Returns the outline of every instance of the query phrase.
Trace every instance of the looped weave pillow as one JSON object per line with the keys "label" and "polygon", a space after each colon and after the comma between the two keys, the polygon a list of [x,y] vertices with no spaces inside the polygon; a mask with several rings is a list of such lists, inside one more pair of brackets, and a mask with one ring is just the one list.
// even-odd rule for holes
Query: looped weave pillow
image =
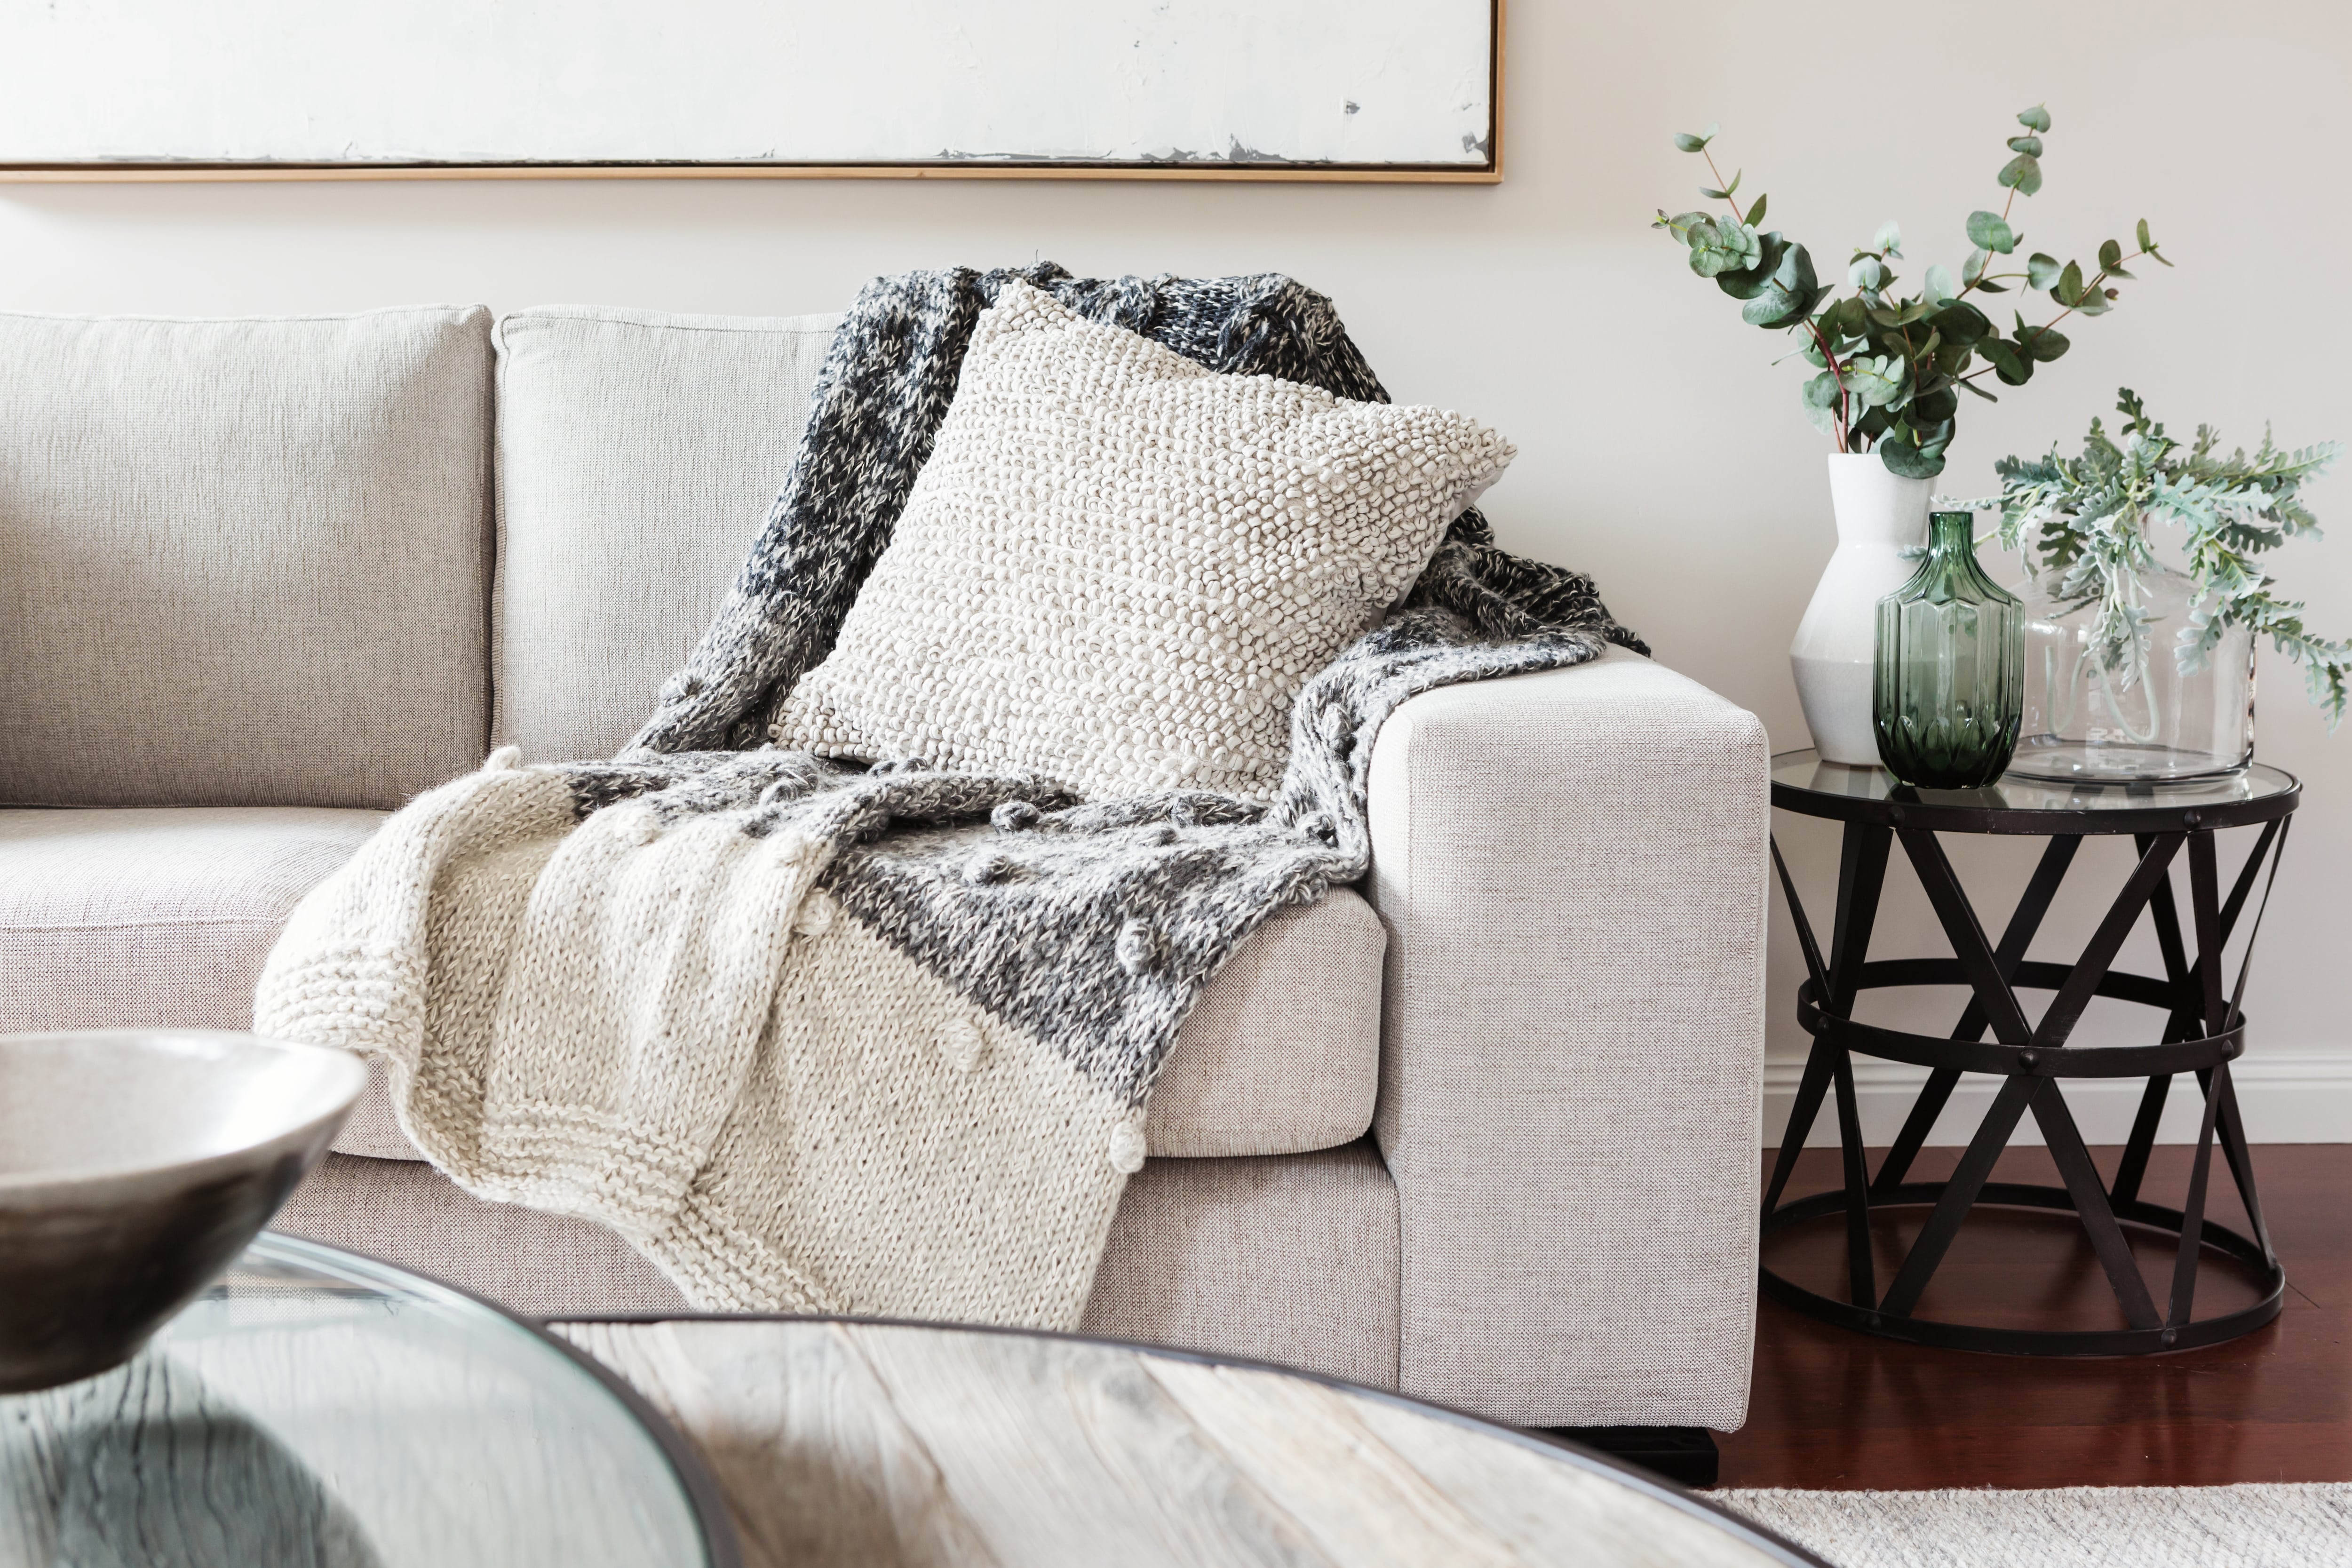
{"label": "looped weave pillow", "polygon": [[803,679],[779,710],[777,744],[848,759],[919,757],[945,769],[1035,771],[1092,798],[1183,787],[1258,795],[1273,793],[1287,762],[1289,706],[1302,683],[1373,625],[1418,577],[1453,519],[1498,476],[1515,450],[1492,430],[1445,410],[1351,402],[1271,376],[1223,376],[1136,333],[1081,319],[1036,289],[1014,282],[977,322],[953,401],[894,534],[847,616],[832,653]]}

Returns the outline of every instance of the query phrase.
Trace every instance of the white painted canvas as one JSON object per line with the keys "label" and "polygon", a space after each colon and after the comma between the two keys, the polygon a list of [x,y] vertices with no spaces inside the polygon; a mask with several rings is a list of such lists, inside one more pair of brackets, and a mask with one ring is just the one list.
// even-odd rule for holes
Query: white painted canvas
{"label": "white painted canvas", "polygon": [[1493,0],[0,0],[0,164],[149,162],[317,163],[738,163],[819,165],[1074,163],[1483,169],[1492,164]]}

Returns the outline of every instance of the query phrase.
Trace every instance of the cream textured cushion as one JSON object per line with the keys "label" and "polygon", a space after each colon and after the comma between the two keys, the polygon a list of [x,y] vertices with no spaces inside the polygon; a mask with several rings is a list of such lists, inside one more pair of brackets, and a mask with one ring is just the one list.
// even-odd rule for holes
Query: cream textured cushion
{"label": "cream textured cushion", "polygon": [[1454,515],[1498,476],[1513,449],[1491,430],[1441,409],[1355,403],[1267,376],[1222,376],[1136,333],[1081,320],[1040,291],[1013,283],[977,323],[952,405],[887,550],[852,607],[833,653],[799,683],[779,712],[778,743],[849,758],[922,757],[943,768],[1032,768],[1094,797],[1187,786],[1262,795],[1277,784],[1287,757],[1289,703],[1303,682],[1370,626],[1412,584]]}
{"label": "cream textured cushion", "polygon": [[489,566],[490,316],[482,307],[416,307],[341,316],[213,321],[0,315],[0,805],[387,806],[480,764],[488,746],[487,615]]}

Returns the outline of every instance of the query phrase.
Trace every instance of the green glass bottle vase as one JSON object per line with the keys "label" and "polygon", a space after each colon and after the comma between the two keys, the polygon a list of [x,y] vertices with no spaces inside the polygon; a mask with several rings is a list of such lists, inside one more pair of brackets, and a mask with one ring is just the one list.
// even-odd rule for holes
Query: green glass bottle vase
{"label": "green glass bottle vase", "polygon": [[1950,510],[1933,514],[1928,552],[1908,582],[1878,602],[1873,715],[1880,759],[1899,782],[1916,786],[1951,789],[1982,788],[2000,777],[2017,746],[2022,709],[2024,614],[2020,600],[1993,583],[1975,558],[1972,513]]}

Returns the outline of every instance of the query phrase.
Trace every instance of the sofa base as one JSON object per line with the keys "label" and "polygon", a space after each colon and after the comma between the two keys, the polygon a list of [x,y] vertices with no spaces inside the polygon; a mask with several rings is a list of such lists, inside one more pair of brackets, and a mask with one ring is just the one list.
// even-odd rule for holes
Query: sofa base
{"label": "sofa base", "polygon": [[1619,1426],[1551,1428],[1549,1434],[1689,1488],[1712,1488],[1719,1479],[1719,1451],[1713,1433],[1705,1427]]}
{"label": "sofa base", "polygon": [[[1277,1363],[1385,1389],[1397,1387],[1401,1265],[1396,1191],[1369,1140],[1318,1153],[1254,1158],[1151,1160],[1129,1184],[1108,1240],[1081,1332]],[[413,1268],[539,1319],[689,1310],[677,1289],[611,1230],[592,1223],[475,1199],[424,1163],[330,1154],[278,1214],[276,1227]]]}

